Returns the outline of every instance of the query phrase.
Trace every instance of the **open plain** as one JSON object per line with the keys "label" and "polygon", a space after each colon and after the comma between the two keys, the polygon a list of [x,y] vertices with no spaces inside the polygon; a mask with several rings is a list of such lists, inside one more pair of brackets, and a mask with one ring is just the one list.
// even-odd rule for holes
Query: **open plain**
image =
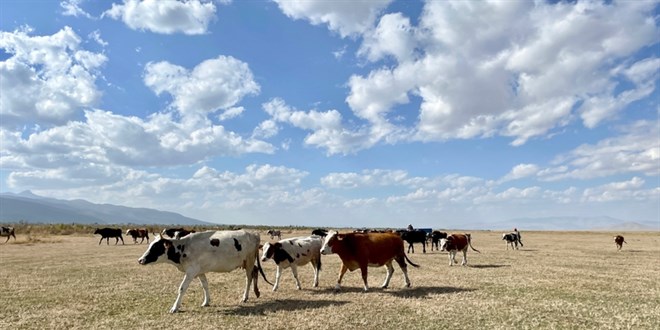
{"label": "open plain", "polygon": [[[323,256],[319,288],[311,288],[313,274],[311,264],[298,268],[303,290],[297,291],[289,268],[284,272],[279,290],[275,293],[260,277],[261,298],[255,298],[252,292],[248,303],[239,303],[244,285],[244,272],[240,270],[225,274],[209,273],[211,307],[201,307],[202,291],[198,281],[192,283],[183,301],[181,313],[167,313],[175,299],[183,274],[170,265],[163,264],[140,266],[136,260],[147,249],[147,244],[135,245],[125,237],[126,245],[98,244],[99,237],[91,235],[47,235],[37,238],[18,234],[18,240],[0,245],[0,329],[153,329],[160,328],[207,329],[527,329],[660,329],[660,232],[522,232],[524,247],[519,250],[506,250],[499,231],[472,231],[473,246],[482,252],[468,251],[468,267],[448,266],[447,253],[428,250],[424,255],[419,244],[409,257],[422,268],[409,267],[412,288],[403,288],[402,274],[397,265],[389,289],[379,289],[385,275],[385,268],[369,268],[370,292],[363,293],[359,270],[345,275],[341,292],[333,291],[341,261],[337,255]],[[613,239],[614,234],[624,234],[627,242],[621,251],[617,252]],[[275,264],[271,261],[261,264],[272,283],[275,276]],[[284,237],[308,235],[308,231],[283,231]],[[269,236],[260,231],[262,242],[269,241]]]}

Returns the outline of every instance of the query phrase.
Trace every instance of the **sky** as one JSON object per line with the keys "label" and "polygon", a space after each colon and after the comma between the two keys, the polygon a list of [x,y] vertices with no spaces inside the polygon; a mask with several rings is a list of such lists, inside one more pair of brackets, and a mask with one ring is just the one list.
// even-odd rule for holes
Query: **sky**
{"label": "sky", "polygon": [[627,221],[660,222],[660,100],[657,87],[660,77],[660,3],[656,1],[437,1],[203,0],[173,1],[5,0],[0,3],[0,192],[31,191],[40,196],[161,209],[215,223],[310,226],[463,228],[472,226],[497,227],[497,223],[514,219],[547,219],[559,217],[611,217]]}

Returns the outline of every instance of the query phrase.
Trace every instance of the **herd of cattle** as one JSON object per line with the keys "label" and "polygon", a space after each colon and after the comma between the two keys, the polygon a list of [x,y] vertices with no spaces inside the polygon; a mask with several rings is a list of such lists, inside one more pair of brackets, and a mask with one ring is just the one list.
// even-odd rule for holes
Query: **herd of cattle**
{"label": "herd of cattle", "polygon": [[[394,271],[393,260],[403,272],[405,288],[411,285],[407,270],[408,264],[416,268],[420,266],[411,261],[404,250],[404,241],[408,243],[408,253],[414,253],[414,243],[421,243],[425,254],[427,241],[431,241],[431,250],[448,251],[450,267],[457,263],[455,257],[458,252],[462,253],[462,265],[466,265],[468,248],[480,252],[471,245],[471,234],[449,234],[440,231],[408,230],[358,230],[348,233],[318,229],[313,230],[310,236],[281,239],[281,230],[270,230],[266,233],[273,239],[277,237],[277,241],[261,244],[260,234],[241,230],[233,230],[196,232],[182,228],[166,228],[150,242],[148,229],[127,229],[124,235],[132,237],[134,244],[140,244],[146,239],[149,245],[146,251],[138,260],[139,265],[166,263],[173,265],[185,275],[179,287],[177,298],[169,312],[177,312],[187,288],[195,278],[199,279],[204,295],[202,306],[210,306],[210,297],[206,272],[230,272],[241,267],[245,270],[246,282],[242,302],[247,302],[251,285],[257,298],[260,294],[257,282],[260,273],[265,282],[273,286],[273,292],[278,289],[283,269],[291,268],[297,289],[301,289],[297,267],[312,264],[314,273],[313,287],[318,287],[322,255],[337,254],[343,263],[334,290],[339,290],[346,271],[360,270],[364,286],[363,290],[368,291],[368,268],[385,266],[388,272],[380,288],[387,288]],[[99,228],[93,234],[101,235],[99,246],[105,238],[108,246],[110,238],[115,238],[115,246],[121,240],[124,245],[122,229],[117,228]],[[523,246],[520,232],[515,230],[502,235],[507,250]],[[276,265],[276,276],[274,284],[267,280],[260,263],[272,259]],[[0,227],[0,237],[16,238],[13,227]],[[614,240],[619,251],[625,242],[623,236],[617,235]]]}

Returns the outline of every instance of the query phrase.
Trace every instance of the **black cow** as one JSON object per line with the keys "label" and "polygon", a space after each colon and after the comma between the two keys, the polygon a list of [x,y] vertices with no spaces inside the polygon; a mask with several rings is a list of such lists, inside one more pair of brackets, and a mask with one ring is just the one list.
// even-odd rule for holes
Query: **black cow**
{"label": "black cow", "polygon": [[0,237],[7,237],[7,240],[4,242],[7,243],[11,237],[14,237],[15,241],[16,239],[15,233],[13,227],[6,227],[2,226],[1,228],[0,226]]}
{"label": "black cow", "polygon": [[319,229],[315,229],[310,233],[313,235],[314,235],[318,236],[323,237],[327,236],[328,231],[327,230],[322,228],[317,228]]}
{"label": "black cow", "polygon": [[445,232],[437,231],[433,231],[431,234],[431,250],[432,252],[435,245],[435,251],[439,251],[439,245],[438,245],[441,239],[446,238],[447,238],[447,233]]}
{"label": "black cow", "polygon": [[413,243],[423,243],[423,253],[426,253],[426,232],[419,230],[413,230],[409,231],[407,230],[405,231],[400,231],[401,238],[405,241],[409,243],[407,253],[411,253],[410,252],[412,248],[412,253],[414,253],[414,247]]}
{"label": "black cow", "polygon": [[183,228],[166,228],[168,229],[164,229],[161,233],[161,236],[167,235],[171,238],[174,238],[179,239],[197,231],[193,230],[187,230]]}
{"label": "black cow", "polygon": [[100,229],[96,229],[94,233],[95,234],[99,234],[102,236],[99,242],[99,246],[104,238],[105,240],[106,238],[107,245],[109,245],[109,238],[115,238],[116,240],[115,246],[121,238],[122,244],[124,244],[124,241],[122,235],[122,230],[119,228],[102,228]]}
{"label": "black cow", "polygon": [[129,229],[125,232],[127,236],[131,236],[133,238],[134,244],[138,244],[137,239],[141,237],[140,245],[144,240],[146,238],[148,244],[149,242],[149,237],[148,230],[146,229]]}

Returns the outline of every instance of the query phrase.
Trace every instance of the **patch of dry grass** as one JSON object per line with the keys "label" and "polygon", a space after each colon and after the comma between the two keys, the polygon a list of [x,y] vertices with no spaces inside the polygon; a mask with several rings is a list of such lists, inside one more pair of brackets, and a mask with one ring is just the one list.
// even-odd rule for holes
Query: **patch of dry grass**
{"label": "patch of dry grass", "polygon": [[[611,232],[523,232],[524,249],[507,252],[499,232],[473,232],[473,245],[483,253],[468,252],[469,267],[448,266],[447,254],[434,251],[409,255],[421,268],[408,267],[413,287],[404,290],[402,274],[397,265],[389,290],[378,289],[385,276],[385,268],[370,268],[369,282],[372,292],[363,293],[359,271],[346,274],[341,293],[332,291],[341,262],[336,255],[324,256],[319,288],[311,288],[313,273],[310,265],[298,269],[304,290],[297,291],[289,269],[284,273],[279,290],[273,293],[270,286],[260,280],[261,298],[251,297],[247,303],[239,304],[244,284],[243,272],[238,270],[227,274],[209,274],[212,307],[201,308],[202,290],[197,280],[191,285],[183,301],[182,313],[168,314],[183,275],[170,265],[139,266],[136,261],[147,245],[98,245],[98,236],[70,236],[19,237],[18,241],[0,245],[0,286],[3,297],[0,306],[0,329],[66,328],[71,329],[163,328],[176,324],[177,328],[285,329],[292,328],[429,329],[433,328],[482,329],[518,328],[660,329],[660,233],[623,233],[628,243],[620,253],[616,251]],[[263,265],[269,280],[274,280],[275,266],[271,261]],[[308,234],[301,232],[288,232],[287,237]],[[270,238],[262,232],[262,242]]]}

